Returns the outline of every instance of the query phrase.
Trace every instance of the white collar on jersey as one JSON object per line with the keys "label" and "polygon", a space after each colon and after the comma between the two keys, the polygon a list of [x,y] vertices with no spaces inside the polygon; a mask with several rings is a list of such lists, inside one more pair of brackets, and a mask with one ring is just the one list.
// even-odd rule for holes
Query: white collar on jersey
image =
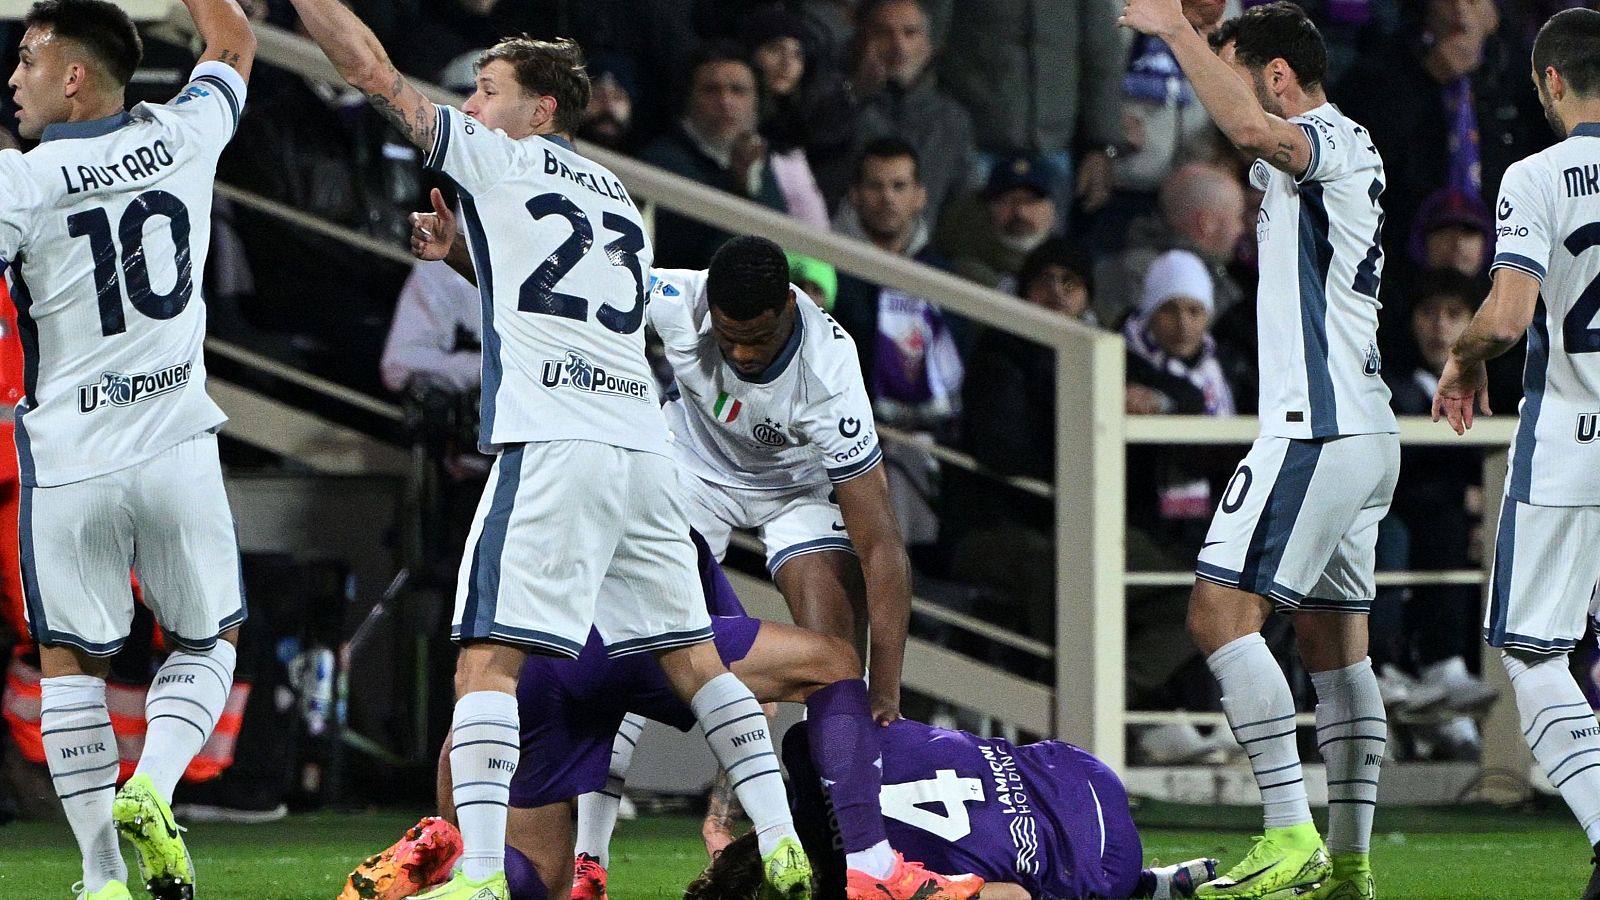
{"label": "white collar on jersey", "polygon": [[57,123],[47,126],[43,131],[40,138],[41,142],[62,139],[79,139],[103,136],[121,128],[132,122],[132,115],[125,110],[111,116],[93,120]]}

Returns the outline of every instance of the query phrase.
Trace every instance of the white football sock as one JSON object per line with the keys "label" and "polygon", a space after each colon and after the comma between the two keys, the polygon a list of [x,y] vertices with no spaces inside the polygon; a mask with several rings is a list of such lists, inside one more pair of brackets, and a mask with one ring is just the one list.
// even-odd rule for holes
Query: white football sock
{"label": "white football sock", "polygon": [[205,652],[179,651],[171,653],[158,671],[146,696],[145,709],[147,724],[146,737],[135,774],[148,774],[161,798],[170,803],[173,792],[187,767],[209,738],[224,708],[232,685],[237,652],[231,643],[219,639],[211,650]]}
{"label": "white football sock", "polygon": [[465,849],[459,866],[468,877],[477,880],[503,870],[509,789],[521,751],[517,701],[514,695],[497,691],[476,691],[459,698],[454,709],[450,755],[453,799]]}
{"label": "white football sock", "polygon": [[783,837],[798,837],[793,824],[777,757],[773,750],[767,719],[759,704],[746,686],[733,673],[725,672],[706,683],[693,697],[691,706],[713,752],[731,780],[735,794],[754,825],[761,853],[767,855]]}
{"label": "white football sock", "polygon": [[589,855],[599,860],[603,867],[609,868],[609,846],[619,814],[623,790],[633,754],[646,721],[643,717],[630,713],[624,717],[613,743],[606,786],[602,791],[586,793],[579,797],[575,852]]}
{"label": "white football sock", "polygon": [[865,850],[846,854],[847,868],[862,872],[875,878],[883,878],[889,876],[895,869],[895,856],[891,846],[886,839]]}
{"label": "white football sock", "polygon": [[1369,853],[1380,771],[1386,745],[1387,723],[1377,679],[1367,658],[1345,668],[1311,674],[1318,700],[1316,714],[1318,746],[1326,764],[1330,808],[1327,844],[1330,853]]}
{"label": "white football sock", "polygon": [[1600,724],[1569,669],[1566,653],[1538,657],[1503,651],[1502,657],[1512,684],[1524,734],[1536,760],[1577,817],[1591,844],[1600,844]]}
{"label": "white football sock", "polygon": [[1296,730],[1294,703],[1284,675],[1260,634],[1250,634],[1228,643],[1209,656],[1206,663],[1222,687],[1222,705],[1235,738],[1248,755],[1262,798],[1265,826],[1270,829],[1312,822],[1295,736]]}
{"label": "white football sock", "polygon": [[111,814],[119,768],[119,754],[105,699],[105,680],[86,675],[44,678],[41,682],[40,730],[53,785],[81,851],[85,891],[101,890],[109,880],[126,881],[127,869],[120,852]]}

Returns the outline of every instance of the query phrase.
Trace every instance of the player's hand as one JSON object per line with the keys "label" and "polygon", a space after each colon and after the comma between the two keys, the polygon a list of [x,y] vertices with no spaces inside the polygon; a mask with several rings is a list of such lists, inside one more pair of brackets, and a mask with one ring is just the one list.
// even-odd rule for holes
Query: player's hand
{"label": "player's hand", "polygon": [[1160,39],[1175,34],[1180,30],[1192,28],[1185,14],[1181,0],[1126,0],[1123,12],[1117,24]]}
{"label": "player's hand", "polygon": [[1475,404],[1484,416],[1492,415],[1489,403],[1486,368],[1482,361],[1462,366],[1453,354],[1448,361],[1440,378],[1432,406],[1432,420],[1437,422],[1443,415],[1458,436],[1472,427]]}
{"label": "player's hand", "polygon": [[900,693],[898,685],[879,689],[875,687],[869,687],[869,702],[875,721],[881,726],[886,726],[902,718],[900,711]]}
{"label": "player's hand", "polygon": [[435,261],[445,259],[454,243],[457,232],[456,216],[446,203],[440,190],[436,188],[431,191],[430,200],[433,208],[432,212],[410,214],[412,229],[410,248],[413,255],[422,260]]}

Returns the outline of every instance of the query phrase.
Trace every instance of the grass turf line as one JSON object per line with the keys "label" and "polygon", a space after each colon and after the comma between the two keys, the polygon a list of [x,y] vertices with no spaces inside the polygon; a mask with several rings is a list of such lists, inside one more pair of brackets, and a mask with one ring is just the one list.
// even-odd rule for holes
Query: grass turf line
{"label": "grass turf line", "polygon": [[[1443,810],[1381,809],[1373,854],[1380,894],[1386,900],[1509,900],[1577,896],[1588,876],[1590,851],[1576,825],[1566,815],[1507,813],[1487,807]],[[417,816],[389,811],[373,813],[318,813],[260,826],[197,824],[187,837],[199,878],[199,894],[209,900],[333,900],[349,870],[362,858],[390,844]],[[613,850],[610,893],[627,900],[675,899],[704,863],[697,821],[685,818],[650,818],[620,824]],[[0,900],[65,900],[81,869],[66,826],[25,823],[0,828]],[[1144,830],[1146,859],[1172,862],[1203,855],[1217,856],[1228,866],[1249,849],[1248,831],[1164,827]],[[1167,806],[1145,812],[1163,825],[1205,821],[1217,811]],[[1384,827],[1389,814],[1406,832]]]}

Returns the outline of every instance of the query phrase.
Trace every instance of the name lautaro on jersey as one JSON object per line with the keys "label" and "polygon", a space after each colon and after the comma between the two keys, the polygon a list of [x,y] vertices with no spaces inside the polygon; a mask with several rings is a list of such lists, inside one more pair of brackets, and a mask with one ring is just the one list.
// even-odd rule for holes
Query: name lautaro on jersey
{"label": "name lautaro on jersey", "polygon": [[175,162],[175,158],[163,140],[157,140],[148,146],[142,146],[126,154],[119,161],[59,167],[69,195],[122,186],[153,177]]}
{"label": "name lautaro on jersey", "polygon": [[652,402],[650,387],[647,381],[612,374],[593,364],[586,356],[569,349],[564,360],[545,360],[542,367],[541,382],[545,387],[553,389],[569,387],[582,392],[627,397],[647,402]]}
{"label": "name lautaro on jersey", "polygon": [[114,407],[125,407],[178,390],[190,382],[192,363],[186,362],[153,372],[128,374],[108,372],[102,374],[100,381],[78,387],[79,414],[89,414],[107,404]]}

